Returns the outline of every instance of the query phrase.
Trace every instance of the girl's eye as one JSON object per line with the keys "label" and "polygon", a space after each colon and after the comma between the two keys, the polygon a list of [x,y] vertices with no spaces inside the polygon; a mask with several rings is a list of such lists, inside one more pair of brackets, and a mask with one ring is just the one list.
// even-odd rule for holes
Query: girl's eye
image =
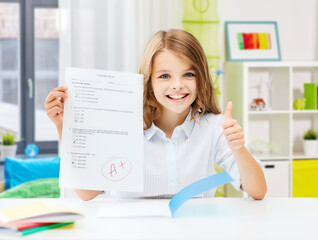
{"label": "girl's eye", "polygon": [[162,75],[158,78],[167,79],[169,78],[169,75],[168,74],[164,74]]}
{"label": "girl's eye", "polygon": [[193,73],[189,72],[184,75],[186,77],[191,77],[195,76]]}

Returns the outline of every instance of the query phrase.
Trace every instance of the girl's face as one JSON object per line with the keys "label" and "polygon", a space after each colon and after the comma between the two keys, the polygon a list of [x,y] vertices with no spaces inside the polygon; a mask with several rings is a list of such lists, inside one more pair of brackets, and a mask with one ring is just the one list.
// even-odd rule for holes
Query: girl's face
{"label": "girl's face", "polygon": [[164,107],[163,112],[168,111],[179,114],[187,111],[188,112],[191,105],[197,97],[197,89],[195,72],[192,66],[188,63],[183,60],[168,50],[164,50],[156,55],[153,62],[153,69],[151,77],[151,81],[156,99]]}

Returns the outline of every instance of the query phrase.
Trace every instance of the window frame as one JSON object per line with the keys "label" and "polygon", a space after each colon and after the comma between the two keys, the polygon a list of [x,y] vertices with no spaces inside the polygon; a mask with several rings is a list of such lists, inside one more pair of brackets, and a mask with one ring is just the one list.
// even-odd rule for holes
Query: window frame
{"label": "window frame", "polygon": [[[34,71],[35,67],[34,58],[34,8],[58,8],[58,0],[0,0],[0,3],[19,3],[19,43],[20,53],[19,60],[19,84],[18,99],[20,115],[20,132],[21,140],[17,143],[18,147],[17,154],[23,154],[26,146],[31,143],[35,143],[38,147],[40,151],[40,154],[58,153],[58,141],[35,141],[35,103],[34,92],[35,88],[34,83]],[[31,91],[33,95],[30,99],[29,92],[28,79],[32,79],[33,82]]]}

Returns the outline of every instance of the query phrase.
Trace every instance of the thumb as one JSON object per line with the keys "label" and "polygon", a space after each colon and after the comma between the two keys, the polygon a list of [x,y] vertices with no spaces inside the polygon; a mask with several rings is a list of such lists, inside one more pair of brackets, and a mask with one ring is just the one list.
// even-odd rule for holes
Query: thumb
{"label": "thumb", "polygon": [[225,115],[225,120],[233,119],[232,118],[232,102],[231,101],[227,103],[227,105]]}

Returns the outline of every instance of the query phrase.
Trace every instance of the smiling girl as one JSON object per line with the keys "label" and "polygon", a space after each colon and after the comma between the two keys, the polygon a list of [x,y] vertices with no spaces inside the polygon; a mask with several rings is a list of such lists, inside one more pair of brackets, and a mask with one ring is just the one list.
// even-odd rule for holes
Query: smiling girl
{"label": "smiling girl", "polygon": [[[259,163],[248,151],[245,147],[244,133],[238,122],[232,118],[232,103],[228,102],[225,114],[221,114],[217,104],[211,77],[209,73],[208,63],[200,44],[191,34],[182,30],[158,31],[149,41],[140,64],[139,73],[144,75],[143,115],[144,121],[144,193],[126,193],[122,192],[112,193],[113,197],[136,198],[140,197],[163,198],[170,197],[186,186],[198,180],[215,174],[214,164],[216,163],[226,171],[234,180],[231,184],[238,190],[243,190],[255,199],[263,199],[267,190],[264,175]],[[51,91],[47,98],[45,103],[47,114],[56,126],[61,140],[64,100],[67,96],[65,92],[67,87],[59,87]],[[99,195],[101,191],[75,189],[78,196],[84,200],[89,200]],[[215,188],[201,195],[203,197],[214,197]]]}

